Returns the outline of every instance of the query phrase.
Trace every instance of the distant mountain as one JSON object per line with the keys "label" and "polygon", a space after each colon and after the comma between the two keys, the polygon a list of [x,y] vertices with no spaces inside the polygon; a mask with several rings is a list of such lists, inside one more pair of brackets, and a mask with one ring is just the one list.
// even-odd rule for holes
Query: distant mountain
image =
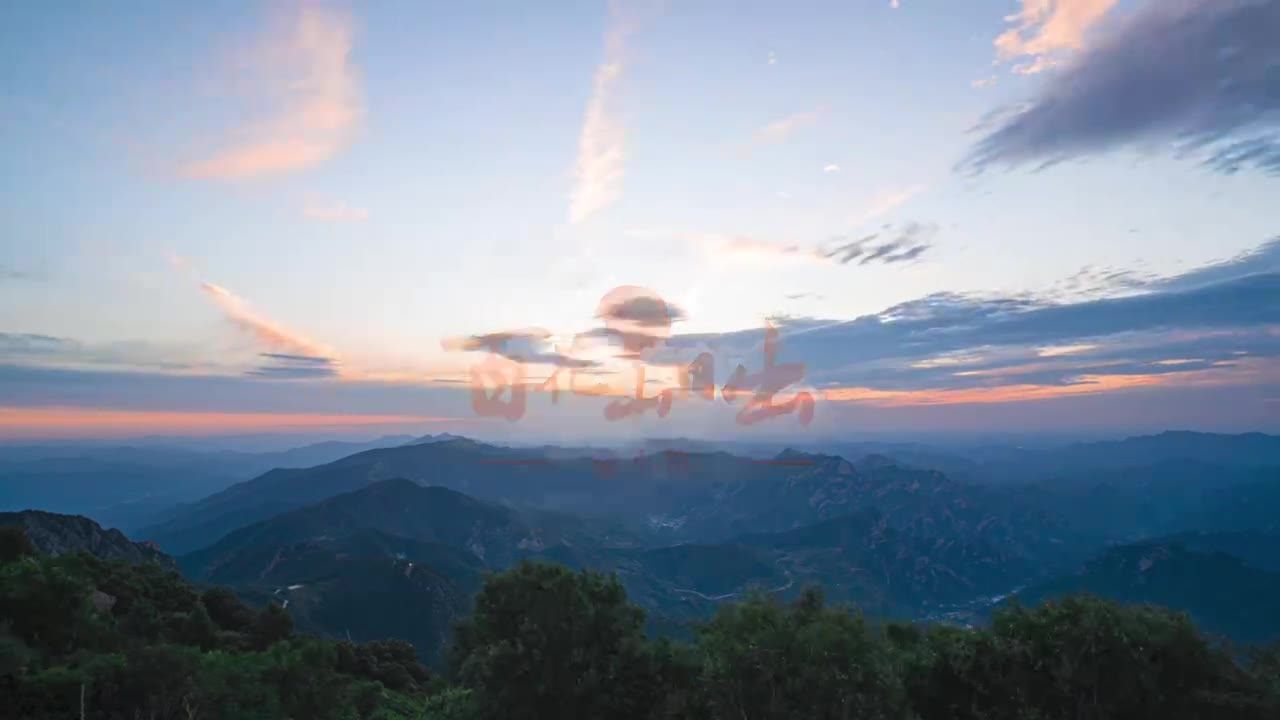
{"label": "distant mountain", "polygon": [[[383,480],[398,477],[440,479],[439,484],[448,487],[466,486],[469,479],[489,469],[479,461],[486,457],[500,457],[504,451],[467,440],[411,444],[360,452],[329,463],[305,469],[275,469],[248,481],[237,484],[178,511],[167,521],[139,531],[172,552],[183,553],[205,546],[234,529]],[[515,466],[495,469],[518,470]]]}
{"label": "distant mountain", "polygon": [[233,586],[250,596],[273,596],[287,603],[302,627],[339,637],[369,640],[392,636],[409,639],[430,658],[443,647],[452,619],[469,608],[470,599],[486,571],[508,567],[522,557],[544,556],[579,566],[609,567],[608,552],[588,523],[550,512],[519,512],[439,487],[424,487],[402,478],[378,482],[237,530],[211,546],[179,558],[185,574],[197,580]]}
{"label": "distant mountain", "polygon": [[1143,465],[1173,460],[1192,461],[1228,466],[1280,466],[1280,436],[1258,433],[1224,434],[1183,431],[1167,431],[1154,435],[1130,437],[1122,440],[1082,443],[1069,446],[1056,453],[1064,463],[1116,467]]}
{"label": "distant mountain", "polygon": [[182,566],[193,577],[223,583],[243,583],[268,576],[297,549],[310,549],[321,540],[342,550],[352,539],[367,531],[423,543],[454,548],[471,554],[478,562],[493,567],[505,567],[519,557],[553,546],[587,540],[581,524],[570,518],[551,517],[540,513],[536,518],[441,487],[424,487],[403,478],[381,481],[237,530],[213,545],[181,557]]}
{"label": "distant mountain", "polygon": [[446,487],[490,502],[620,519],[637,531],[651,534],[655,543],[716,542],[751,532],[787,530],[870,507],[880,508],[893,523],[922,522],[942,530],[957,523],[991,535],[1004,531],[1022,513],[1022,525],[1035,525],[1033,536],[1009,535],[1007,541],[1049,543],[1058,525],[1041,510],[1017,507],[993,493],[951,481],[936,471],[907,469],[886,458],[874,458],[854,464],[837,457],[785,452],[768,459],[738,457],[724,453],[669,451],[629,458],[562,456],[545,449],[506,449],[460,438],[368,451],[317,467],[298,470],[275,470],[211,496],[175,514],[170,521],[140,531],[172,552],[187,552],[211,543],[233,529],[385,479],[399,476],[426,485]]}
{"label": "distant mountain", "polygon": [[617,564],[612,569],[619,572],[633,597],[667,615],[691,617],[705,616],[714,603],[740,598],[753,588],[792,597],[808,586],[821,585],[830,600],[853,603],[875,613],[919,618],[938,606],[1006,592],[1040,572],[1035,560],[973,534],[942,538],[919,533],[919,528],[898,529],[889,524],[888,517],[872,508],[782,532],[749,534],[721,544],[687,544],[642,551],[616,552]]}
{"label": "distant mountain", "polygon": [[1280,467],[1227,467],[1194,461],[1166,461],[1116,470],[1097,470],[1057,476],[1035,484],[988,488],[991,495],[1004,495],[1022,505],[1040,508],[1059,517],[1077,534],[1095,539],[1100,544],[1130,542],[1187,531],[1280,530],[1280,521],[1274,509],[1280,507]]}
{"label": "distant mountain", "polygon": [[[832,599],[853,602],[869,610],[916,617],[941,604],[1004,591],[1039,572],[1033,560],[980,529],[953,526],[941,537],[931,523],[921,521],[894,528],[884,512],[864,510],[780,532],[747,534],[722,543],[700,543],[647,548],[603,525],[548,511],[518,510],[479,500],[445,488],[421,486],[403,478],[377,482],[233,531],[213,545],[182,557],[179,562],[189,577],[287,601],[304,627],[340,637],[348,633],[356,640],[373,639],[390,630],[422,647],[438,648],[452,616],[462,611],[484,572],[505,568],[522,558],[542,558],[578,567],[617,572],[631,595],[651,612],[651,625],[660,628],[707,617],[717,603],[743,596],[751,588],[791,595],[812,584],[824,585]],[[402,627],[388,621],[419,605],[425,610]]]}
{"label": "distant mountain", "polygon": [[394,445],[408,438],[393,436],[367,442],[324,442],[282,451],[247,453],[222,450],[202,450],[166,445],[121,446],[86,443],[0,446],[0,510],[40,509],[50,511],[85,515],[105,524],[132,529],[162,520],[168,510],[181,503],[191,502],[276,467],[307,467],[328,462],[365,450]]}
{"label": "distant mountain", "polygon": [[1280,534],[1280,468],[1272,468],[1263,473],[1265,479],[1224,487],[1215,488],[1204,493],[1197,504],[1186,511],[1180,519],[1180,526],[1204,530],[1241,530],[1246,529]]}
{"label": "distant mountain", "polygon": [[1022,447],[1011,444],[954,449],[956,453],[973,463],[964,470],[965,479],[976,482],[1004,483],[1067,482],[1090,481],[1097,472],[1183,464],[1202,467],[1215,467],[1231,473],[1241,469],[1280,468],[1280,436],[1258,433],[1222,434],[1181,431],[1170,431],[1152,435],[1131,437],[1119,440],[1085,442],[1056,447]]}
{"label": "distant mountain", "polygon": [[154,563],[171,570],[177,570],[174,560],[150,543],[139,543],[131,541],[117,529],[105,529],[89,518],[30,510],[13,513],[0,513],[0,526],[21,526],[34,547],[41,553],[55,556],[70,553],[85,552],[103,559],[119,560],[135,564]]}
{"label": "distant mountain", "polygon": [[[1033,586],[1016,594],[1019,602],[1032,604],[1074,593],[1084,592],[1123,602],[1161,605],[1186,612],[1208,631],[1226,636],[1240,642],[1266,642],[1280,638],[1280,616],[1277,612],[1277,600],[1280,596],[1280,573],[1249,565],[1241,558],[1214,550],[1220,547],[1239,547],[1263,536],[1230,537],[1227,533],[1207,536],[1176,537],[1120,546],[1106,550],[1088,562],[1075,573]],[[1280,545],[1273,535],[1265,541],[1271,553]],[[1275,567],[1273,554],[1267,565]],[[1205,550],[1190,549],[1197,546]]]}
{"label": "distant mountain", "polygon": [[1182,533],[1158,539],[1156,542],[1181,546],[1193,551],[1203,553],[1221,553],[1237,558],[1247,565],[1270,572],[1280,573],[1280,532],[1262,532],[1249,530],[1244,531],[1210,532],[1194,532]]}

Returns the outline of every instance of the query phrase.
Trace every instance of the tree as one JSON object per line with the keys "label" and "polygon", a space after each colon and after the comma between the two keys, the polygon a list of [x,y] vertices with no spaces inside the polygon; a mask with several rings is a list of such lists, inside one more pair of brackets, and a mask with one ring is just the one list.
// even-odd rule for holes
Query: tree
{"label": "tree", "polygon": [[293,630],[293,619],[284,608],[274,603],[269,603],[257,616],[252,631],[255,649],[265,650],[275,643],[289,638]]}
{"label": "tree", "polygon": [[88,600],[92,589],[85,579],[70,572],[60,564],[40,558],[28,557],[19,561],[0,566],[0,618],[16,621],[11,631],[31,647],[44,647],[60,652],[71,649],[87,624],[87,617],[91,612]]}
{"label": "tree", "polygon": [[771,598],[755,596],[742,603],[726,606],[698,633],[697,653],[702,664],[695,688],[713,717],[776,719],[791,718],[884,718],[904,716],[906,704],[890,647],[884,637],[869,628],[860,615],[838,608],[826,607],[820,593],[808,589],[790,608]]}
{"label": "tree", "polygon": [[476,701],[471,690],[460,688],[448,688],[430,697],[424,705],[422,716],[423,720],[474,720],[480,717]]}
{"label": "tree", "polygon": [[34,547],[22,526],[0,526],[0,564],[10,563],[27,556],[35,555],[36,551]]}
{"label": "tree", "polygon": [[213,649],[217,644],[217,629],[203,603],[197,600],[192,608],[187,614],[180,628],[179,639],[183,644],[196,646],[204,650]]}
{"label": "tree", "polygon": [[642,632],[644,612],[628,602],[618,579],[587,571],[576,573],[559,566],[527,562],[490,578],[476,597],[473,615],[456,627],[452,661],[459,681],[474,691],[481,717],[531,718],[646,718],[657,697],[656,679]]}
{"label": "tree", "polygon": [[1227,654],[1211,646],[1184,615],[1155,607],[1126,606],[1085,596],[1028,609],[1013,607],[996,613],[990,630],[968,631],[942,627],[930,629],[928,658],[915,666],[906,685],[920,715],[927,717],[981,718],[986,717],[1031,717],[1092,719],[1146,717],[1169,719],[1266,717],[1260,689]]}
{"label": "tree", "polygon": [[201,601],[214,623],[224,630],[236,632],[249,632],[253,627],[256,619],[254,611],[248,607],[229,589],[222,587],[213,587],[206,590],[201,596]]}

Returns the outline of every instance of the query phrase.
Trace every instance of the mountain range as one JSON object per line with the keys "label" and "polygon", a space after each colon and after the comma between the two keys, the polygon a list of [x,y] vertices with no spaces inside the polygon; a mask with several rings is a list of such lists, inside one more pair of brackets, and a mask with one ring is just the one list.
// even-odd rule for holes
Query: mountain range
{"label": "mountain range", "polygon": [[[453,625],[487,574],[531,557],[617,573],[632,598],[648,610],[651,631],[682,633],[721,603],[758,591],[793,598],[808,586],[822,585],[828,597],[882,616],[976,622],[1006,598],[1041,599],[1082,591],[1185,609],[1207,628],[1236,639],[1261,640],[1279,632],[1266,611],[1277,592],[1276,509],[1280,504],[1275,437],[1164,435],[1123,441],[1034,450],[977,448],[960,458],[952,449],[906,448],[908,457],[958,468],[960,476],[879,453],[854,457],[760,446],[740,455],[713,446],[665,441],[639,455],[589,448],[505,448],[451,436],[402,439],[307,467],[273,469],[166,512],[163,521],[131,533],[156,544],[136,545],[115,531],[96,531],[112,542],[43,542],[46,547],[99,551],[172,553],[183,573],[197,582],[230,586],[244,598],[285,604],[303,630],[358,640],[398,637],[411,640],[425,659],[437,659]],[[973,479],[1014,457],[1039,458],[1020,482],[998,475]],[[79,517],[51,537],[95,537]],[[1033,470],[1047,463],[1057,472]]]}

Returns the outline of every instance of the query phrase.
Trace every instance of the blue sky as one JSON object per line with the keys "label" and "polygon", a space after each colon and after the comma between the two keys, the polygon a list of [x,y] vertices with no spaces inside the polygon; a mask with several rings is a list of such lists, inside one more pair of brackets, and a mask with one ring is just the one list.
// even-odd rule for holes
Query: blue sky
{"label": "blue sky", "polygon": [[[777,417],[768,432],[906,430],[1279,429],[1280,257],[1275,200],[1280,172],[1280,3],[1273,0],[900,0],[850,2],[384,3],[138,3],[71,8],[17,3],[0,11],[0,223],[0,437],[375,426],[560,434],[741,433],[733,407],[685,401],[667,417],[598,423],[604,400],[534,393],[526,421],[509,426],[477,417],[465,385],[487,346],[464,338],[520,330],[499,349],[540,383],[569,354],[622,393],[639,360],[656,390],[677,383],[679,366],[710,349],[721,384],[738,363],[759,365],[767,317],[779,327],[783,357],[806,365],[803,387],[819,400],[812,427]],[[671,338],[636,359],[620,356],[618,337],[601,334],[568,353],[570,339],[602,324],[600,299],[617,286],[643,286],[670,304]]]}

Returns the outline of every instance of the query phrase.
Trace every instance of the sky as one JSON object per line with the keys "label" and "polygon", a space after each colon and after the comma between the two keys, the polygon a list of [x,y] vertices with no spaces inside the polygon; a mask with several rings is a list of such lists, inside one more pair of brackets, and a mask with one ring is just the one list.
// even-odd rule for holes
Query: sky
{"label": "sky", "polygon": [[1280,431],[1280,0],[849,0],[803,3],[682,1],[252,3],[227,0],[207,3],[5,4],[0,15],[0,439],[310,432],[459,432],[486,437],[776,436],[970,432]]}

